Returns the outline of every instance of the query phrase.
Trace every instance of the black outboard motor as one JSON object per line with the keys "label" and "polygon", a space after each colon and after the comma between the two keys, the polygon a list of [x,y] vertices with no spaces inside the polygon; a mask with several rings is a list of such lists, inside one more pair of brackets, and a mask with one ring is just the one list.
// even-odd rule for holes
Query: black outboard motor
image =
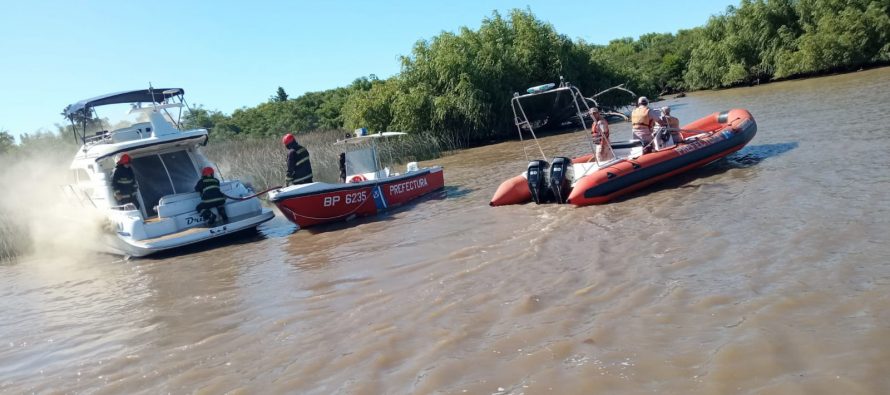
{"label": "black outboard motor", "polygon": [[572,163],[571,159],[564,157],[555,157],[550,167],[549,180],[549,188],[555,200],[558,204],[563,204],[566,200],[570,191],[571,183],[571,176],[570,172],[572,168]]}
{"label": "black outboard motor", "polygon": [[548,162],[544,160],[534,160],[529,162],[527,172],[528,185],[532,196],[532,200],[537,204],[546,203],[549,198],[549,190],[546,179],[547,170],[549,166]]}

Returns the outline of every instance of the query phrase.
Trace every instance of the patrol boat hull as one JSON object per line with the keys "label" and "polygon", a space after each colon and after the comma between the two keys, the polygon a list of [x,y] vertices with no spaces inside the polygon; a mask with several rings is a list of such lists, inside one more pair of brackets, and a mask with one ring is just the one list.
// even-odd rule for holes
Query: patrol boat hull
{"label": "patrol boat hull", "polygon": [[318,182],[291,186],[270,192],[268,197],[280,210],[284,216],[302,228],[360,217],[374,215],[387,208],[399,206],[444,187],[443,169],[437,166],[408,172],[404,174],[352,183],[335,184]]}

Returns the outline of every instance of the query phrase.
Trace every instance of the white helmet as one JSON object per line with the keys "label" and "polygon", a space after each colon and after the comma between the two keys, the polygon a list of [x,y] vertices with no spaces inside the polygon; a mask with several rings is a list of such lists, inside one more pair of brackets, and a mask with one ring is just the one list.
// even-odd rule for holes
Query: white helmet
{"label": "white helmet", "polygon": [[640,96],[638,100],[638,105],[648,105],[649,101],[647,97],[644,96]]}
{"label": "white helmet", "polygon": [[662,113],[664,113],[666,115],[670,115],[670,107],[666,106],[660,109]]}

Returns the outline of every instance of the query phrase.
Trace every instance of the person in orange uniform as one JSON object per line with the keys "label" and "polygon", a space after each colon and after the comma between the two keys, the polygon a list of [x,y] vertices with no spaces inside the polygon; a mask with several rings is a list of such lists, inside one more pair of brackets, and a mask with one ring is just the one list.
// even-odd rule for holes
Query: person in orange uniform
{"label": "person in orange uniform", "polygon": [[610,161],[614,156],[610,144],[610,133],[608,123],[597,108],[594,107],[589,110],[594,122],[592,126],[591,133],[595,149],[596,160],[598,163]]}
{"label": "person in orange uniform", "polygon": [[680,126],[678,118],[674,117],[670,115],[670,107],[665,106],[661,108],[662,117],[663,121],[667,127],[675,144],[676,144],[682,141],[682,138],[680,134]]}
{"label": "person in orange uniform", "polygon": [[645,153],[651,152],[652,148],[651,144],[653,139],[652,130],[655,125],[656,121],[660,116],[657,111],[648,109],[649,100],[644,96],[638,98],[638,104],[631,114],[631,118],[633,135],[643,143]]}

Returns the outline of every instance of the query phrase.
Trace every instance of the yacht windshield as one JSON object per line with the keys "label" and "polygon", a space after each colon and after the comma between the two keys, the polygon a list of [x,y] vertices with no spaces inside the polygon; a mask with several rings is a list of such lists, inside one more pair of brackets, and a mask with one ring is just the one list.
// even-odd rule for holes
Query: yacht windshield
{"label": "yacht windshield", "polygon": [[133,158],[131,163],[145,210],[146,217],[153,217],[157,215],[156,207],[162,197],[173,194],[194,192],[193,188],[199,178],[198,172],[186,150],[178,151],[160,154],[155,154]]}
{"label": "yacht windshield", "polygon": [[[107,105],[92,109],[92,120],[86,124],[85,135],[88,137],[105,135],[108,133],[120,132],[126,129],[140,129],[150,131],[151,126],[148,114],[149,105],[134,103],[122,103],[120,104]],[[166,121],[172,125],[177,125],[172,114],[165,109],[159,110]]]}

